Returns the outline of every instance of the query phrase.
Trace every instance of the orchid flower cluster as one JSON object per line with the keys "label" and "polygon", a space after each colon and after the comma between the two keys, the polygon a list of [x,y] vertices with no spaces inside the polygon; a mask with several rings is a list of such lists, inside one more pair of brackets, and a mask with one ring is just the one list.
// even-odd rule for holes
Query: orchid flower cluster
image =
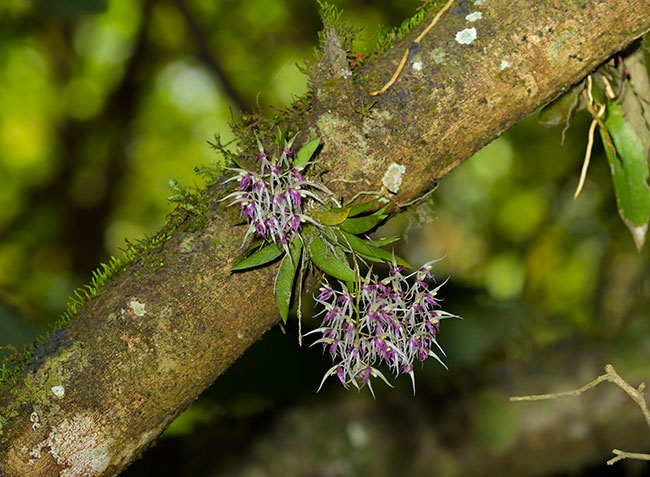
{"label": "orchid flower cluster", "polygon": [[[238,189],[227,196],[222,200],[234,199],[229,205],[240,204],[241,214],[249,225],[244,241],[248,239],[251,233],[255,232],[267,242],[276,244],[286,250],[298,232],[302,223],[309,222],[317,226],[320,225],[306,213],[312,201],[326,203],[322,196],[328,192],[324,187],[306,178],[301,172],[311,163],[302,158],[296,158],[296,152],[291,149],[292,140],[286,142],[279,158],[269,155],[258,140],[259,152],[255,157],[259,162],[259,173],[239,168],[227,168],[236,174],[225,182],[238,181]],[[318,145],[317,141],[308,156],[310,156]]]}
{"label": "orchid flower cluster", "polygon": [[321,326],[309,333],[317,333],[323,336],[313,344],[321,344],[336,363],[324,375],[320,388],[328,377],[336,375],[346,389],[351,385],[358,389],[367,385],[374,397],[370,377],[377,377],[392,387],[386,378],[376,367],[384,362],[396,377],[401,374],[408,374],[412,381],[414,394],[415,388],[414,365],[418,362],[422,363],[431,356],[445,366],[437,353],[444,354],[436,339],[440,319],[454,316],[440,309],[437,294],[442,284],[432,288],[428,281],[433,279],[430,269],[434,261],[424,264],[420,269],[409,274],[404,274],[405,268],[393,262],[389,276],[380,281],[371,272],[351,290],[341,281],[339,290],[332,288],[326,280],[315,301],[324,307]]}
{"label": "orchid flower cluster", "polygon": [[[411,273],[405,272],[408,262],[380,247],[396,240],[389,238],[373,241],[365,235],[386,219],[387,204],[377,209],[372,207],[388,201],[379,194],[364,203],[358,201],[342,206],[324,185],[306,178],[303,174],[320,143],[318,137],[296,151],[290,149],[295,138],[285,141],[279,136],[279,144],[284,144],[279,155],[268,154],[258,138],[259,154],[255,155],[260,167],[253,171],[239,168],[229,168],[234,174],[224,182],[233,182],[237,189],[220,200],[231,200],[230,205],[238,205],[248,226],[244,239],[244,244],[252,233],[264,240],[255,242],[231,267],[234,272],[266,265],[282,257],[275,281],[275,298],[283,323],[287,322],[295,283],[302,280],[305,267],[312,265],[328,276],[338,280],[339,285],[333,288],[325,277],[316,302],[324,307],[321,326],[309,333],[321,335],[314,344],[322,344],[335,363],[324,375],[319,390],[330,376],[336,375],[345,388],[355,387],[360,390],[367,385],[374,397],[371,378],[379,378],[391,386],[378,367],[384,363],[395,376],[409,374],[415,391],[414,366],[432,357],[444,365],[440,357],[445,354],[436,341],[440,319],[454,316],[440,309],[437,293],[441,286],[432,286],[431,261]],[[371,269],[364,278],[359,273],[359,262],[380,262],[392,264],[389,275],[380,281]]]}

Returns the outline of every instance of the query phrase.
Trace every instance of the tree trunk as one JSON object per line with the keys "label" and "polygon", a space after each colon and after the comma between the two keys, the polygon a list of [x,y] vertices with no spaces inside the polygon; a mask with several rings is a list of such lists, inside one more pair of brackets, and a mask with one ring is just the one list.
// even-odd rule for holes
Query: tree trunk
{"label": "tree trunk", "polygon": [[[76,476],[112,475],[118,473],[164,430],[167,425],[278,319],[272,289],[277,265],[234,275],[229,272],[243,239],[243,229],[236,227],[237,212],[213,201],[208,206],[208,226],[194,232],[180,223],[168,226],[160,245],[150,248],[101,290],[101,295],[86,304],[66,328],[58,330],[35,351],[31,364],[23,371],[20,384],[5,390],[0,400],[0,476],[51,475]],[[312,107],[303,119],[306,129],[315,131],[325,144],[318,161],[329,171],[324,180],[341,179],[354,182],[330,182],[330,188],[348,198],[360,190],[389,190],[400,204],[420,197],[437,181],[488,142],[592,71],[596,66],[650,29],[650,3],[646,0],[592,0],[584,1],[532,0],[492,0],[470,9],[470,2],[460,0],[419,44],[412,44],[429,20],[385,53],[364,65],[355,81],[350,77],[346,55],[332,26],[326,29],[324,58],[314,69]],[[389,80],[407,46],[411,52],[398,81],[381,96],[368,95]],[[456,33],[474,27],[477,38],[467,44],[458,43]],[[473,10],[480,11],[483,18],[471,23],[464,19]]]}

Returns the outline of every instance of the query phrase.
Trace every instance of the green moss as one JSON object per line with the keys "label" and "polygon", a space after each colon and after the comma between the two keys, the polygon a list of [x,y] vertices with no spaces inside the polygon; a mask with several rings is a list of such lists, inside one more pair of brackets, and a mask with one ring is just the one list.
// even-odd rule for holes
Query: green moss
{"label": "green moss", "polygon": [[[152,237],[128,246],[122,258],[111,257],[108,263],[101,263],[99,268],[92,272],[92,277],[89,283],[75,290],[66,305],[65,310],[45,334],[36,339],[32,346],[23,348],[12,360],[15,365],[11,370],[4,362],[0,370],[0,395],[8,390],[14,397],[19,398],[14,393],[23,385],[23,370],[30,360],[34,349],[45,341],[51,334],[52,330],[65,327],[76,315],[79,310],[92,299],[100,295],[102,289],[111,279],[117,275],[128,265],[134,262],[139,256],[146,260],[146,254],[159,248],[166,242],[175,227],[171,227],[169,231],[163,230]],[[149,262],[159,268],[163,265],[162,260],[154,260]]]}
{"label": "green moss", "polygon": [[433,13],[441,9],[448,2],[446,1],[425,1],[424,3],[413,16],[404,20],[399,26],[392,29],[384,29],[380,30],[380,35],[378,39],[378,43],[376,49],[369,55],[368,59],[379,56],[396,43],[400,41],[413,31],[425,21],[430,18]]}

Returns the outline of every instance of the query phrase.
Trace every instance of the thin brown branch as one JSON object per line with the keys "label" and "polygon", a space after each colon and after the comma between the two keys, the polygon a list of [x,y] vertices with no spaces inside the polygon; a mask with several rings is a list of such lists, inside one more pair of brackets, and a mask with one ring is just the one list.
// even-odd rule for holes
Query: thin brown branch
{"label": "thin brown branch", "polygon": [[[369,95],[374,96],[383,94],[395,83],[402,71],[410,53],[410,48],[406,48],[403,54],[402,58],[390,80],[379,90],[370,92]],[[451,7],[453,0],[448,0],[441,10],[439,10],[430,23],[412,43],[419,44],[426,35],[436,24],[444,13]]]}
{"label": "thin brown branch", "polygon": [[[605,374],[599,376],[592,381],[579,388],[568,391],[539,395],[517,396],[511,397],[509,401],[530,401],[551,400],[566,397],[577,397],[587,391],[592,389],[602,382],[609,382],[616,385],[628,394],[633,401],[638,405],[642,413],[649,428],[650,428],[650,414],[644,394],[645,388],[645,384],[641,383],[637,389],[629,384],[619,375],[611,364],[605,365]],[[634,453],[614,449],[612,452],[617,456],[607,461],[607,465],[611,465],[620,460],[626,459],[650,460],[650,454]]]}
{"label": "thin brown branch", "polygon": [[615,448],[612,452],[617,456],[607,461],[607,465],[612,465],[617,462],[624,459],[628,459],[643,460],[650,461],[650,454],[635,453],[623,451]]}

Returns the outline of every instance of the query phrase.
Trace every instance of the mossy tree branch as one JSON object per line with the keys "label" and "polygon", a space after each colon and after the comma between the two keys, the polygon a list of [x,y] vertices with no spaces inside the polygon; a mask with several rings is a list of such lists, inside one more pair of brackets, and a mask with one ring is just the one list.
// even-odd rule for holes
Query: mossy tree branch
{"label": "mossy tree branch", "polygon": [[[0,396],[0,476],[37,475],[114,475],[142,452],[170,422],[278,319],[272,291],[275,266],[243,273],[229,273],[240,246],[244,231],[235,226],[238,214],[210,199],[206,205],[207,225],[199,230],[186,224],[180,212],[167,228],[168,240],[144,252],[101,290],[101,294],[81,309],[74,320],[40,346],[12,389]],[[356,72],[357,79],[351,78],[347,60],[335,27],[326,28],[324,59],[312,69],[313,95],[311,107],[298,118],[288,111],[286,121],[303,126],[302,141],[315,132],[325,144],[318,161],[327,172],[323,180],[344,179],[356,182],[332,182],[330,187],[348,199],[358,191],[388,187],[401,204],[423,195],[439,179],[488,142],[592,71],[596,66],[650,29],[650,4],[645,0],[521,0],[515,5],[506,0],[492,0],[476,8],[469,1],[459,1],[411,53],[398,80],[385,94],[373,97],[367,95],[387,82],[404,52],[428,22]],[[477,37],[470,45],[456,42],[455,33],[470,27],[476,28]],[[406,167],[403,177],[384,177],[392,162]],[[469,25],[465,18],[473,9],[482,11],[482,19]],[[218,185],[209,191],[212,198],[220,191]]]}

